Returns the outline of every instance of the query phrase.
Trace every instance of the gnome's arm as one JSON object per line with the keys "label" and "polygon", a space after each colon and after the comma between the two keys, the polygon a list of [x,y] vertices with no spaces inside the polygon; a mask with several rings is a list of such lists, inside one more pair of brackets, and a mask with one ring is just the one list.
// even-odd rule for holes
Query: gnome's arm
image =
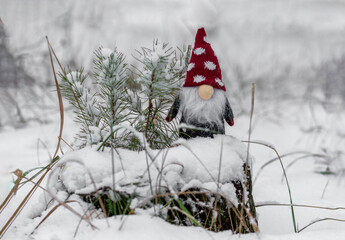
{"label": "gnome's arm", "polygon": [[178,113],[178,112],[180,105],[180,100],[178,95],[174,102],[165,120],[168,122],[172,121],[176,116]]}
{"label": "gnome's arm", "polygon": [[226,104],[225,108],[224,117],[225,121],[231,126],[235,125],[234,124],[234,116],[229,102],[227,98],[226,100]]}

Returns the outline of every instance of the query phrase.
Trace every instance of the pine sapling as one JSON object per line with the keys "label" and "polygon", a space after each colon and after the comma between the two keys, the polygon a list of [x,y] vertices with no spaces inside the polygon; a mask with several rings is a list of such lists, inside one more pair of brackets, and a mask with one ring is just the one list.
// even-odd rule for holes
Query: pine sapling
{"label": "pine sapling", "polygon": [[98,88],[98,108],[100,111],[100,116],[102,120],[102,132],[112,136],[109,139],[111,143],[114,147],[119,146],[126,147],[126,131],[117,131],[113,134],[113,127],[126,121],[129,113],[127,110],[128,108],[128,90],[126,86],[126,82],[128,78],[126,66],[124,62],[125,58],[123,54],[109,49],[99,48],[95,53],[95,61],[94,59],[95,70],[94,74]]}
{"label": "pine sapling", "polygon": [[142,52],[138,52],[140,56],[135,59],[140,62],[143,68],[137,70],[137,82],[141,86],[141,90],[137,94],[136,101],[138,101],[136,105],[141,107],[132,109],[136,116],[135,123],[135,127],[139,132],[143,132],[151,148],[157,149],[167,147],[176,137],[176,127],[163,121],[166,113],[181,85],[181,81],[185,72],[186,62],[185,52],[181,51],[179,59],[177,56],[176,52],[166,44],[162,44],[157,41],[154,41],[152,49],[142,48]]}
{"label": "pine sapling", "polygon": [[75,119],[76,122],[80,123],[81,127],[80,132],[77,136],[77,147],[83,147],[87,145],[97,144],[101,140],[100,135],[98,131],[98,127],[101,120],[99,116],[99,112],[96,106],[97,101],[94,94],[92,94],[90,89],[86,87],[84,83],[88,76],[83,73],[83,68],[78,71],[70,71],[66,74],[62,73],[59,74],[62,81],[60,84],[62,94],[69,102],[74,108],[74,112],[76,116]]}

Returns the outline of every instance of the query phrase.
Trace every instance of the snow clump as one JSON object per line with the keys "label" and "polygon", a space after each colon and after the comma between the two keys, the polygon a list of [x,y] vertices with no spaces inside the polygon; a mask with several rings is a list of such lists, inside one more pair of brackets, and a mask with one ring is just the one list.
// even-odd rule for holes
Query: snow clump
{"label": "snow clump", "polygon": [[[117,191],[133,194],[138,201],[144,200],[151,195],[150,185],[154,186],[154,194],[167,188],[171,192],[179,192],[194,188],[202,189],[206,189],[212,192],[219,191],[227,196],[233,203],[237,202],[235,191],[232,181],[244,181],[243,165],[246,159],[246,146],[234,137],[219,135],[213,139],[207,138],[197,138],[189,140],[180,140],[175,143],[175,147],[161,150],[151,150],[148,156],[145,151],[137,152],[124,149],[118,149],[114,154],[114,161],[115,187]],[[86,148],[65,154],[59,163],[64,168],[56,179],[56,183],[61,182],[68,193],[87,194],[95,191],[94,181],[97,189],[105,187],[112,187],[112,183],[113,176],[111,155],[108,148],[103,152],[96,151],[96,148]],[[149,160],[149,170],[148,172],[146,158]]]}

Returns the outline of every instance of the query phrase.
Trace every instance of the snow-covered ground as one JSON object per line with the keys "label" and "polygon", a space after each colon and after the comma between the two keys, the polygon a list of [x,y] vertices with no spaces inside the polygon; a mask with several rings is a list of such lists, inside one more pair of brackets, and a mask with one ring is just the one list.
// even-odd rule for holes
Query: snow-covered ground
{"label": "snow-covered ground", "polygon": [[[133,239],[138,238],[149,239],[188,239],[192,238],[209,239],[238,239],[229,232],[213,233],[194,227],[177,227],[149,214],[138,210],[136,215],[125,218],[120,217],[108,219],[109,225],[105,219],[99,220],[95,219],[92,223],[97,226],[99,230],[92,230],[86,223],[82,223],[77,231],[76,239],[111,239],[115,236],[121,239]],[[12,186],[11,179],[9,172],[18,168],[25,170],[38,166],[44,166],[48,163],[49,155],[53,153],[58,132],[58,121],[54,123],[42,126],[32,126],[19,130],[7,129],[1,132],[0,144],[1,148],[0,155],[2,162],[0,196],[2,201]],[[286,170],[290,185],[294,203],[330,207],[336,207],[343,206],[343,201],[345,197],[343,175],[323,175],[317,172],[316,158],[310,157],[301,160]],[[343,222],[328,221],[317,223],[298,234],[294,233],[290,211],[290,207],[269,206],[257,207],[260,234],[250,234],[240,238],[247,239],[310,239],[344,239],[345,233]],[[274,145],[281,155],[301,150],[312,153],[315,149],[310,148],[310,141],[314,140],[313,146],[317,145],[321,146],[317,139],[308,139],[297,125],[291,125],[286,124],[276,125],[264,123],[258,124],[254,130],[252,138],[266,144]],[[257,205],[265,203],[289,203],[288,194],[285,181],[282,180],[282,171],[279,163],[275,162],[262,170],[254,185],[254,199]],[[64,207],[60,207],[30,236],[34,239],[72,239],[80,219]],[[51,209],[44,210],[43,191],[39,189],[32,198],[4,237],[4,239],[22,239],[33,231],[36,226]],[[324,217],[344,219],[344,210],[327,210],[311,208],[296,207],[295,212],[297,224],[300,229],[315,219]],[[251,144],[251,153],[255,158],[253,164],[253,177],[257,175],[260,167],[269,160],[277,157],[273,151],[265,147]],[[87,165],[94,160],[91,166],[98,166],[90,172],[102,171],[102,164],[105,155],[93,155],[88,152],[73,153],[67,146],[63,144],[63,151],[68,153],[68,159],[86,160]],[[0,216],[0,221],[3,225],[32,185],[26,184],[17,194]],[[239,117],[235,126],[227,129],[227,133],[245,141],[248,122],[247,117]],[[64,140],[71,141],[76,130],[76,124],[67,116],[64,134]],[[79,176],[70,176],[68,168],[64,173],[74,188],[76,183],[84,183],[85,172],[81,171]],[[297,154],[283,159],[285,166],[302,155]],[[124,154],[124,167],[127,169],[130,163],[131,155]],[[176,154],[171,153],[177,162],[184,155],[178,150]],[[42,140],[47,145],[48,151],[41,145],[37,148],[37,139]],[[104,181],[111,181],[106,179],[107,174],[112,166],[108,160],[109,169],[104,169]],[[335,170],[340,170],[342,162],[336,159],[337,163]],[[77,204],[70,205],[82,213],[82,208]],[[211,150],[218,158],[219,148]],[[218,161],[214,165],[208,164],[210,169],[218,167]],[[328,133],[334,131],[334,125],[328,129]],[[344,145],[344,140],[338,139],[338,143]],[[100,176],[94,176],[101,185]],[[323,141],[327,142],[326,136],[322,136]],[[140,171],[139,165],[136,171]],[[121,169],[120,164],[116,167]],[[198,164],[194,162],[191,166]],[[202,152],[197,153],[202,156]]]}
{"label": "snow-covered ground", "polygon": [[[46,34],[63,63],[90,68],[93,50],[101,46],[116,47],[128,55],[142,46],[150,46],[154,38],[176,45],[193,43],[195,31],[198,27],[205,26],[210,41],[219,59],[229,97],[235,111],[235,126],[226,129],[227,133],[241,140],[247,140],[249,120],[247,114],[250,108],[250,82],[256,82],[257,86],[252,139],[275,146],[280,155],[297,152],[282,159],[285,167],[297,160],[286,170],[294,203],[330,207],[344,207],[345,132],[343,124],[345,120],[345,111],[341,104],[343,100],[334,95],[330,97],[333,109],[319,103],[324,100],[322,84],[312,78],[321,63],[327,63],[345,54],[345,1],[333,0],[280,0],[184,1],[153,0],[147,1],[109,1],[81,0],[77,1],[11,0],[0,0],[0,17],[6,26],[12,51],[22,58],[26,67],[34,77],[45,83],[53,85],[45,41]],[[247,240],[258,239],[345,239],[345,223],[331,220],[317,223],[298,234],[294,233],[290,208],[285,206],[263,206],[257,208],[260,233],[239,236],[233,235],[229,232],[213,233],[194,227],[177,227],[145,213],[108,219],[92,220],[99,230],[93,230],[85,223],[80,224],[75,239],[243,239]],[[49,102],[50,109],[43,117],[51,120],[49,124],[41,125],[33,123],[21,129],[7,127],[0,129],[0,203],[13,186],[11,172],[18,168],[24,171],[47,164],[56,147],[59,128],[57,102],[52,94],[55,103]],[[42,190],[38,189],[6,234],[3,239],[73,239],[80,219],[64,207],[59,207],[30,237],[29,235],[50,209],[44,211],[42,216],[37,216],[42,209]],[[277,156],[273,150],[261,145],[251,144],[250,151],[253,156],[253,177],[258,176],[254,184],[253,193],[256,204],[273,203],[290,203],[280,164],[277,160],[260,171],[261,166]],[[299,230],[315,219],[330,218],[345,219],[345,210],[330,210],[300,207],[295,207],[295,215]],[[0,229],[4,225],[29,190],[32,185],[26,183],[0,215]],[[67,142],[71,142],[79,127],[73,122],[71,112],[67,111],[63,137]],[[335,174],[320,174],[328,168]],[[63,142],[62,147],[64,152],[71,151]],[[76,209],[83,213],[79,205],[70,204]],[[320,153],[323,157],[309,155]]]}

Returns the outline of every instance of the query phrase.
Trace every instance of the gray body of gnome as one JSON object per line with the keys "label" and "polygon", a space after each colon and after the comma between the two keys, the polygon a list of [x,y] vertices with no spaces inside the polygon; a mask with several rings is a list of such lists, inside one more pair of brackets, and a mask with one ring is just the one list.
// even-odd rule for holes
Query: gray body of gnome
{"label": "gray body of gnome", "polygon": [[[194,120],[187,122],[183,112],[181,118],[180,123],[183,123],[189,126],[190,125],[194,126],[194,128],[183,127],[179,129],[179,137],[187,139],[191,138],[200,137],[209,137],[213,138],[214,134],[225,134],[224,120],[230,124],[233,120],[234,116],[229,102],[226,98],[225,110],[219,115],[221,119],[217,122],[213,122],[201,123]],[[180,105],[180,97],[178,96],[175,100],[169,112],[167,118],[171,119],[175,118],[179,111]]]}

